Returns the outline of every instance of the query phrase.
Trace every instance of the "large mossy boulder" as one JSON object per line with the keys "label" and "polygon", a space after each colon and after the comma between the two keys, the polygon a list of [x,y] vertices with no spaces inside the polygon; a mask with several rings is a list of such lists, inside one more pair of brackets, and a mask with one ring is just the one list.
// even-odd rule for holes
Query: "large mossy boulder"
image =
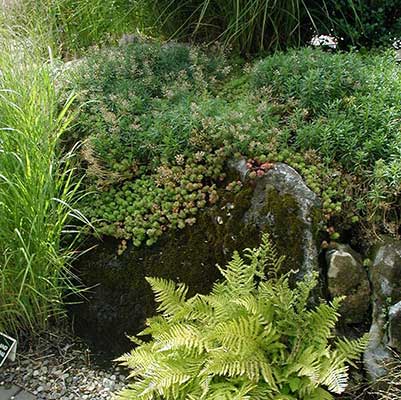
{"label": "large mossy boulder", "polygon": [[365,368],[371,380],[375,380],[380,377],[386,374],[385,364],[393,359],[393,355],[391,351],[391,346],[396,351],[401,352],[401,334],[398,330],[400,326],[401,279],[401,241],[386,237],[380,243],[373,247],[371,258],[372,260],[372,265],[370,269],[370,278],[372,286],[373,299],[372,322],[370,333],[370,341],[364,355],[364,360]]}
{"label": "large mossy boulder", "polygon": [[87,242],[87,246],[96,245],[95,249],[82,255],[74,265],[75,272],[86,286],[91,288],[86,295],[87,300],[70,308],[74,320],[76,332],[91,342],[97,351],[103,351],[111,355],[121,353],[132,347],[125,334],[133,335],[143,329],[146,318],[154,314],[155,306],[152,292],[144,277],[151,276],[163,277],[188,284],[192,292],[207,293],[219,276],[216,264],[225,265],[231,258],[233,251],[259,245],[262,233],[268,231],[277,247],[279,253],[286,256],[284,271],[294,270],[298,272],[293,277],[302,276],[318,269],[317,244],[320,220],[320,204],[315,194],[308,188],[295,170],[284,164],[277,164],[262,177],[252,180],[247,180],[242,161],[234,166],[234,172],[244,180],[244,188],[235,195],[222,189],[219,203],[199,214],[195,225],[168,232],[153,246],[136,248],[130,242],[123,255],[117,255],[119,241],[106,237],[98,243]]}

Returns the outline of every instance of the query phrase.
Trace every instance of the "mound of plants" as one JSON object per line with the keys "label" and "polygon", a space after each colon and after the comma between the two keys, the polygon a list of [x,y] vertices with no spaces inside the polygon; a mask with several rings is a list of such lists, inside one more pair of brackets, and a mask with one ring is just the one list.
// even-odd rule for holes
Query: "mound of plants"
{"label": "mound of plants", "polygon": [[300,151],[315,149],[328,165],[335,159],[346,171],[362,179],[358,189],[362,192],[354,199],[357,210],[369,210],[364,215],[368,219],[395,234],[399,227],[399,197],[401,188],[400,137],[401,100],[400,93],[401,72],[391,52],[378,55],[369,54],[365,56],[349,53],[330,54],[308,50],[277,54],[262,61],[256,66],[252,77],[253,85],[258,92],[263,87],[270,91],[273,97],[284,104],[290,101],[296,103],[296,111],[289,119],[289,124],[293,126],[293,134],[291,140],[291,148]]}
{"label": "mound of plants", "polygon": [[192,102],[203,94],[217,89],[219,84],[228,74],[230,69],[223,52],[218,49],[207,55],[202,49],[194,48],[185,45],[170,43],[163,45],[155,43],[138,43],[120,47],[93,51],[88,54],[86,63],[77,70],[72,89],[78,92],[81,105],[76,138],[81,139],[91,134],[91,143],[103,160],[110,158],[108,169],[118,170],[126,156],[128,147],[130,156],[145,164],[164,157],[170,158],[176,154],[191,149],[190,137],[192,127],[188,125],[185,118],[176,118],[179,113],[187,114]]}
{"label": "mound of plants", "polygon": [[[399,70],[390,53],[368,56],[352,53],[329,54],[318,50],[306,49],[275,54],[243,70],[218,50],[211,51],[175,44],[134,43],[120,48],[95,51],[75,71],[68,87],[79,93],[80,117],[70,136],[71,141],[86,139],[81,155],[87,175],[87,193],[82,209],[100,233],[122,239],[121,250],[131,238],[135,245],[154,244],[161,234],[171,228],[180,228],[196,222],[197,213],[206,206],[216,203],[225,190],[239,190],[242,184],[225,175],[227,162],[233,159],[246,158],[250,166],[268,163],[285,162],[294,167],[323,201],[324,215],[329,233],[334,240],[338,235],[337,230],[345,230],[361,222],[367,231],[398,233],[400,174],[399,151],[399,92]],[[249,167],[249,178],[257,179],[257,171]]]}
{"label": "mound of plants", "polygon": [[[301,172],[312,189],[323,196],[327,221],[345,210],[351,198],[349,190],[345,190],[349,182],[338,170],[324,165],[317,153],[297,154],[288,145],[289,128],[286,123],[286,115],[293,112],[293,104],[282,105],[269,99],[264,91],[252,93],[241,78],[228,79],[229,65],[221,53],[208,54],[182,45],[132,44],[127,47],[96,52],[83,66],[78,68],[73,87],[80,92],[80,117],[72,135],[76,140],[86,138],[82,156],[87,173],[88,192],[83,210],[99,233],[113,236],[123,240],[121,248],[125,249],[127,240],[132,239],[135,245],[154,244],[158,237],[169,228],[181,228],[196,221],[196,214],[207,205],[215,204],[222,190],[239,190],[241,182],[228,180],[225,173],[225,165],[231,159],[244,157],[259,164],[266,162],[288,162]],[[256,173],[250,169],[249,178],[257,178]],[[343,187],[344,191],[339,193],[337,187]]]}
{"label": "mound of plants", "polygon": [[231,262],[224,268],[220,268],[223,278],[208,295],[196,295],[187,299],[188,288],[183,284],[178,284],[158,278],[148,278],[156,297],[160,314],[148,320],[147,327],[141,334],[151,338],[145,342],[138,338],[131,339],[139,346],[119,359],[129,370],[133,382],[118,398],[125,399],[245,399],[305,399],[312,400],[335,399],[331,393],[342,393],[347,386],[348,374],[348,364],[359,358],[367,343],[367,336],[357,340],[333,339],[332,331],[338,319],[338,311],[341,299],[311,307],[307,303],[317,282],[316,276],[309,276],[298,282],[295,288],[290,287],[288,274],[280,276],[280,268],[284,259],[278,255],[268,236],[264,235],[260,248],[246,250],[244,260],[236,252]]}

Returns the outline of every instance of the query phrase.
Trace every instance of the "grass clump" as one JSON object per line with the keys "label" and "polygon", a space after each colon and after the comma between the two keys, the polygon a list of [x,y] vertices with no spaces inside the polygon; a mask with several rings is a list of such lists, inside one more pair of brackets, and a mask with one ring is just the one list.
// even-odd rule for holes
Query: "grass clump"
{"label": "grass clump", "polygon": [[73,0],[22,0],[16,2],[8,11],[7,15],[8,23],[14,24],[14,30],[22,26],[43,39],[54,52],[67,58],[82,53],[91,46],[113,43],[125,33],[135,31],[135,26],[132,2],[120,0],[115,1]]}
{"label": "grass clump", "polygon": [[71,152],[61,156],[60,137],[70,122],[68,114],[69,100],[60,112],[50,63],[42,60],[34,40],[22,39],[3,26],[0,30],[0,300],[0,330],[15,334],[25,331],[36,332],[46,327],[50,319],[62,314],[65,289],[74,289],[67,268],[71,253],[61,238],[71,219],[79,185],[74,176]]}
{"label": "grass clump", "polygon": [[181,0],[152,2],[147,0],[140,0],[138,4],[139,16],[138,25],[151,32],[161,33],[167,37],[177,37],[181,39],[195,38],[197,40],[209,42],[219,40],[231,46],[244,53],[279,48],[283,46],[299,45],[302,41],[301,25],[303,22],[303,32],[307,30],[305,25],[312,26],[311,8],[305,2],[298,0],[274,1],[257,0],[229,1],[212,1],[208,0],[192,1]]}
{"label": "grass clump", "polygon": [[374,395],[378,398],[382,400],[395,400],[400,398],[401,394],[401,359],[399,355],[393,352],[393,360],[390,360],[384,363],[383,366],[386,370],[386,374],[378,379],[375,385],[373,385],[372,391]]}
{"label": "grass clump", "polygon": [[148,326],[141,335],[150,335],[150,341],[146,342],[134,337],[133,342],[139,345],[136,349],[120,358],[121,363],[130,369],[133,382],[118,398],[122,399],[221,399],[304,399],[313,400],[334,399],[333,393],[342,393],[347,386],[348,376],[348,364],[359,357],[367,343],[367,337],[352,341],[341,339],[334,340],[332,331],[338,319],[338,310],[342,299],[336,298],[330,304],[323,303],[313,308],[308,307],[308,300],[317,280],[315,276],[310,276],[298,282],[295,288],[290,288],[288,275],[278,276],[283,261],[265,234],[260,248],[245,251],[246,258],[242,259],[237,252],[226,268],[220,268],[224,280],[215,285],[211,293],[187,298],[188,288],[183,284],[176,285],[172,282],[157,278],[148,278],[159,304],[158,310],[160,314],[148,320]]}

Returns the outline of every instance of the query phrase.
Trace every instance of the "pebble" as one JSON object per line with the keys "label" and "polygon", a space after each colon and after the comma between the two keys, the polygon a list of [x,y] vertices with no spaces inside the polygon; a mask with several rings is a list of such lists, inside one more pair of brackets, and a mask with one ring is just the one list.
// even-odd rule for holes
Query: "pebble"
{"label": "pebble", "polygon": [[18,352],[16,361],[4,364],[1,372],[0,386],[12,383],[20,386],[24,389],[36,395],[37,400],[111,400],[115,394],[122,390],[127,383],[126,378],[128,374],[122,367],[115,365],[106,370],[98,367],[94,361],[88,357],[88,349],[76,338],[63,332],[50,332],[38,339],[34,346],[29,346],[29,350]]}

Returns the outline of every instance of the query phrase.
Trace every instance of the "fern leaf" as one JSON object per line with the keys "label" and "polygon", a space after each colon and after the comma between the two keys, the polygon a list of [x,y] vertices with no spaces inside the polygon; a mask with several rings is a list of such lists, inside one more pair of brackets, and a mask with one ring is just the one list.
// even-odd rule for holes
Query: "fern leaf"
{"label": "fern leaf", "polygon": [[344,365],[345,366],[340,367],[334,364],[332,365],[321,379],[322,384],[326,386],[331,391],[338,394],[343,393],[346,388],[348,384],[348,366]]}
{"label": "fern leaf", "polygon": [[150,284],[155,295],[155,299],[159,304],[157,311],[162,312],[165,317],[170,318],[172,317],[184,308],[185,304],[185,300],[188,290],[185,284],[180,284],[176,285],[174,282],[170,281],[160,278],[145,278]]}
{"label": "fern leaf", "polygon": [[317,388],[310,396],[308,399],[309,400],[334,400],[334,398],[330,393],[325,390],[321,388]]}
{"label": "fern leaf", "polygon": [[346,338],[337,339],[336,344],[336,349],[345,362],[346,361],[351,365],[357,367],[352,361],[358,359],[367,347],[369,340],[369,334],[364,334],[361,338],[354,340],[349,340]]}
{"label": "fern leaf", "polygon": [[171,325],[168,330],[161,334],[156,337],[155,341],[158,345],[158,352],[168,351],[180,348],[185,348],[182,350],[186,350],[191,352],[194,351],[200,354],[204,350],[205,346],[206,337],[202,335],[198,328],[192,325],[179,323],[180,324]]}
{"label": "fern leaf", "polygon": [[307,315],[305,328],[308,329],[314,342],[320,347],[324,347],[328,344],[328,339],[332,337],[332,331],[335,326],[338,319],[339,315],[337,311],[339,307],[341,299],[337,298],[338,299],[334,299],[332,304],[323,303],[313,310],[308,312]]}
{"label": "fern leaf", "polygon": [[222,275],[225,279],[225,285],[228,290],[229,294],[233,296],[237,296],[243,294],[248,294],[254,289],[255,285],[255,272],[248,264],[247,266],[240,256],[238,252],[234,252],[232,259],[228,264],[225,269],[218,267]]}

